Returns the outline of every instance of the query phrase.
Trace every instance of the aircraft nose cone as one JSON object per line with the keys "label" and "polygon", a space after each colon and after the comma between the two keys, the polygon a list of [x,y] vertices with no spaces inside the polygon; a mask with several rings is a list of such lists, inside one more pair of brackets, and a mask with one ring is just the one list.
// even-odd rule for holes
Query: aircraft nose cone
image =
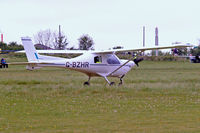
{"label": "aircraft nose cone", "polygon": [[129,63],[132,68],[135,64],[133,61],[130,61]]}

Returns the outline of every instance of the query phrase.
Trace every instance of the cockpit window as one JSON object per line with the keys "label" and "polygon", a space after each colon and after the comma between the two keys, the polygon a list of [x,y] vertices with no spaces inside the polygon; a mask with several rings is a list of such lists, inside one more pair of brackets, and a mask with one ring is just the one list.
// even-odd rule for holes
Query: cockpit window
{"label": "cockpit window", "polygon": [[95,56],[94,59],[94,63],[102,63],[102,57],[100,56]]}
{"label": "cockpit window", "polygon": [[107,59],[107,63],[110,64],[120,64],[119,60],[118,59],[115,55],[111,54],[108,54],[110,55],[106,55],[108,56]]}

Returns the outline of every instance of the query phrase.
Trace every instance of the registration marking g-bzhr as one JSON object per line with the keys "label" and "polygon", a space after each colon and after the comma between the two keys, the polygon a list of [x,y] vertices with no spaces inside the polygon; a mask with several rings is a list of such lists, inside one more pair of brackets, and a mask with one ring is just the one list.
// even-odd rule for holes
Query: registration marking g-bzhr
{"label": "registration marking g-bzhr", "polygon": [[89,66],[89,62],[73,62],[69,63],[71,62],[66,62],[66,67],[80,68],[88,68]]}

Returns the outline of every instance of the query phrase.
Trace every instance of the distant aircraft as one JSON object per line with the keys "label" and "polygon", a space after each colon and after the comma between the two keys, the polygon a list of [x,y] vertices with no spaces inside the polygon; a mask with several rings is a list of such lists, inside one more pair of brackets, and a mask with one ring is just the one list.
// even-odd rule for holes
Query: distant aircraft
{"label": "distant aircraft", "polygon": [[[103,50],[105,51],[87,51],[59,50],[36,50],[32,42],[31,38],[27,37],[22,37],[21,39],[24,46],[25,51],[28,61],[29,62],[11,63],[9,64],[22,65],[28,65],[25,67],[29,70],[32,70],[37,69],[43,67],[56,67],[65,68],[81,72],[87,75],[88,77],[88,81],[84,82],[84,85],[90,85],[90,81],[91,77],[96,76],[102,77],[106,80],[109,85],[113,85],[114,83],[115,82],[110,82],[107,77],[118,77],[120,80],[119,84],[120,86],[123,82],[123,78],[136,64],[137,66],[139,62],[143,60],[144,59],[140,59],[128,60],[120,59],[114,54],[121,52],[133,52],[140,51],[142,52],[146,50],[164,49],[173,48],[190,47],[187,45],[183,45],[156,47],[145,48],[127,49]],[[70,53],[83,54],[79,56],[71,59],[41,55],[37,53]]]}

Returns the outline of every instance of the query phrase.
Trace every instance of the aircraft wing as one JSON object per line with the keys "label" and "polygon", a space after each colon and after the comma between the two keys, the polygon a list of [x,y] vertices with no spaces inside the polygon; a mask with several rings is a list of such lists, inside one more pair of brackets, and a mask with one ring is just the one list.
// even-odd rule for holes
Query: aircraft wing
{"label": "aircraft wing", "polygon": [[[38,53],[48,53],[46,54],[50,53],[61,54],[82,54],[88,51],[86,50],[37,50]],[[25,53],[25,51],[23,50],[22,51],[18,51],[15,53]]]}
{"label": "aircraft wing", "polygon": [[[151,50],[164,49],[177,48],[192,47],[191,45],[187,45],[182,44],[182,45],[166,46],[162,46],[148,47],[144,47],[132,49],[122,49],[106,50],[99,51],[85,50],[37,50],[38,53],[47,53],[51,54],[49,53],[62,54],[83,54],[88,52],[96,54],[106,54],[113,53],[128,52],[133,52],[140,51],[142,52],[147,50]],[[25,53],[25,51],[23,50],[22,51],[18,51],[15,53]]]}
{"label": "aircraft wing", "polygon": [[180,45],[168,46],[162,46],[148,47],[144,47],[132,49],[118,49],[110,50],[96,51],[95,51],[91,53],[102,54],[117,53],[124,52],[135,52],[139,51],[143,52],[148,50],[152,50],[165,49],[178,48],[193,47],[190,45],[186,45],[182,44],[184,45]]}

